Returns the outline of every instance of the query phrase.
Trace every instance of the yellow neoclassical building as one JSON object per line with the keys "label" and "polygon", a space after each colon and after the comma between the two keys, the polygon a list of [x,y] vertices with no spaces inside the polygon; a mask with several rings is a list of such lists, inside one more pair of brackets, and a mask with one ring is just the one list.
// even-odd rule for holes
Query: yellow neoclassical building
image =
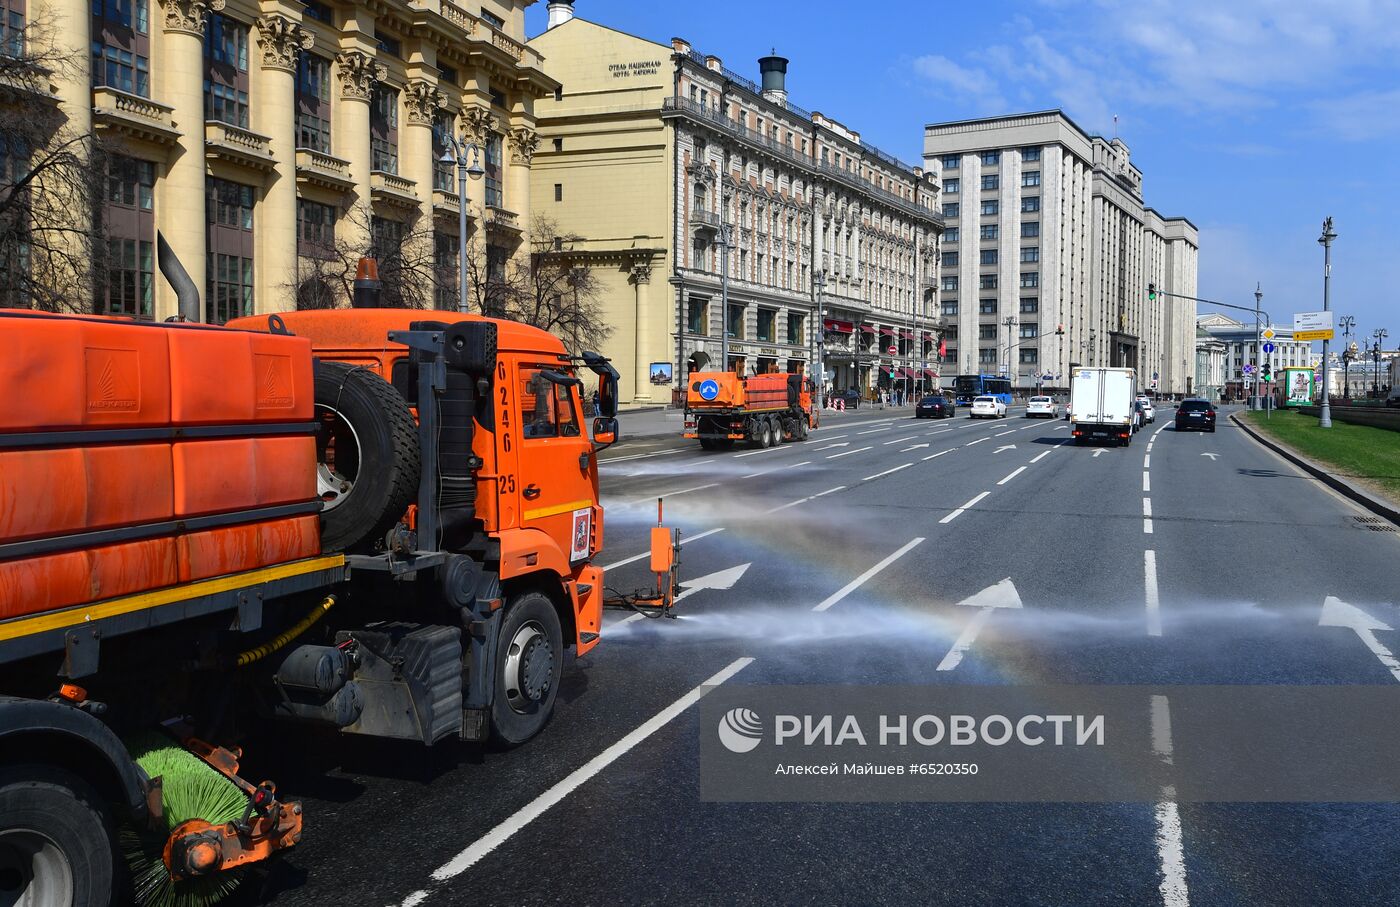
{"label": "yellow neoclassical building", "polygon": [[[540,53],[523,42],[525,9],[535,0],[306,0],[29,0],[6,0],[6,16],[41,22],[73,64],[56,77],[53,91],[71,133],[98,132],[110,153],[102,227],[111,266],[95,279],[98,310],[160,320],[178,312],[174,291],[155,276],[157,232],[167,240],[203,294],[203,320],[219,323],[235,316],[295,308],[306,260],[400,242],[407,236],[430,237],[444,274],[455,274],[459,201],[453,168],[440,162],[443,131],[468,137],[483,149],[484,178],[469,184],[467,203],[473,240],[500,259],[518,251],[530,209],[529,168],[537,143],[533,105],[559,87],[544,71]],[[451,304],[456,286],[441,285],[438,299]]]}

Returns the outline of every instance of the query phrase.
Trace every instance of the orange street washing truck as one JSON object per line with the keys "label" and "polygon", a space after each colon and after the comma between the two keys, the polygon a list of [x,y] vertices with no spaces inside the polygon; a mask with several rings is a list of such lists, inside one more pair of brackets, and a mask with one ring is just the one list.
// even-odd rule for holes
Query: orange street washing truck
{"label": "orange street washing truck", "polygon": [[691,372],[688,377],[684,438],[699,439],[704,450],[720,450],[730,448],[735,441],[744,441],[754,447],[772,447],[784,441],[803,441],[817,425],[809,385],[803,375],[794,373],[775,373],[743,377],[730,372]]}
{"label": "orange street washing truck", "polygon": [[[0,672],[0,901],[38,904],[211,903],[234,887],[240,869],[300,840],[302,807],[238,776],[239,750],[203,742],[239,740],[259,725],[301,723],[427,745],[446,739],[525,742],[550,720],[568,650],[581,655],[598,644],[604,600],[603,570],[592,563],[604,543],[596,450],[616,440],[616,370],[596,353],[571,358],[557,338],[531,326],[455,313],[357,308],[239,319],[224,327],[0,310],[7,349],[0,366]],[[601,406],[591,434],[582,421],[581,368],[597,375]],[[675,586],[670,533],[657,531],[653,559],[671,573],[657,597],[668,608]],[[175,273],[184,309],[199,312],[190,284]]]}

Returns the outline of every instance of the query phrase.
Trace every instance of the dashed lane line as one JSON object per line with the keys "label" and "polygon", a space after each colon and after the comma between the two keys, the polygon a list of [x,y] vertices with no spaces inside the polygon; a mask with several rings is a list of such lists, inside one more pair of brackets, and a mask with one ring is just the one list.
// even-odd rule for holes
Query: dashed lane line
{"label": "dashed lane line", "polygon": [[834,459],[874,449],[868,445],[867,447],[859,448],[833,455],[826,456],[826,459]]}
{"label": "dashed lane line", "polygon": [[925,540],[923,537],[915,537],[909,542],[873,566],[829,597],[813,607],[814,612],[824,612],[843,599],[873,577]]}
{"label": "dashed lane line", "polygon": [[953,511],[940,520],[940,523],[945,524],[951,522],[967,510],[973,507],[983,499],[988,496],[991,492],[982,492],[967,502],[967,503]]}
{"label": "dashed lane line", "polygon": [[874,479],[880,478],[913,466],[913,463],[906,463],[906,464],[886,470],[877,474],[865,477],[862,481],[870,481]]}

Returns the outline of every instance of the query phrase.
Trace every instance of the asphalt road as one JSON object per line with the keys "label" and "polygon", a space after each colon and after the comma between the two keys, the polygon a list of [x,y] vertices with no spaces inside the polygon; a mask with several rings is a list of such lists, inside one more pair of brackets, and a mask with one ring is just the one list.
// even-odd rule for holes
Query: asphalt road
{"label": "asphalt road", "polygon": [[[1015,409],[1009,419],[921,421],[887,411],[847,414],[802,444],[710,454],[675,438],[646,439],[607,452],[604,468],[608,584],[623,591],[651,584],[643,554],[658,495],[683,535],[683,578],[693,580],[747,565],[730,590],[697,589],[678,606],[683,619],[648,621],[610,613],[600,647],[567,667],[556,718],[540,737],[511,752],[456,745],[431,751],[352,739],[307,737],[295,758],[275,767],[281,791],[305,801],[306,840],[244,894],[250,904],[746,903],[1149,904],[1400,904],[1400,808],[1385,805],[1132,804],[770,804],[705,802],[699,796],[697,699],[706,684],[1393,684],[1397,675],[1350,628],[1318,625],[1323,600],[1332,595],[1393,626],[1400,533],[1367,529],[1359,509],[1265,450],[1223,419],[1215,434],[1177,433],[1160,418],[1124,449],[1070,445],[1065,421],[1026,420]],[[1023,607],[992,610],[974,641],[958,649],[977,610],[958,603],[1009,578]]]}

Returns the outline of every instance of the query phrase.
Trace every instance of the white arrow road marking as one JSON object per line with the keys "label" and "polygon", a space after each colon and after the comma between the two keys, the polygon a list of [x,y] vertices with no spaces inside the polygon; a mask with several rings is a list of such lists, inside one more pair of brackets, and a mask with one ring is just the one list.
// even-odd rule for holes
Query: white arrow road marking
{"label": "white arrow road marking", "polygon": [[1202,453],[1201,456],[1210,458],[1214,461],[1219,458],[1219,454],[1213,453]]}
{"label": "white arrow road marking", "polygon": [[900,452],[908,452],[914,450],[923,448],[925,449],[930,447],[930,443],[921,443],[901,450]]}
{"label": "white arrow road marking", "polygon": [[974,506],[988,495],[991,492],[982,492],[967,502],[967,503],[953,511],[940,520],[940,523],[950,523],[968,509]]}
{"label": "white arrow road marking", "polygon": [[812,610],[818,612],[824,612],[843,599],[853,591],[926,539],[922,537],[916,537],[899,549],[876,564],[831,596],[814,606]]}
{"label": "white arrow road marking", "polygon": [[[744,574],[751,564],[745,563],[692,580],[684,582],[682,590],[675,598],[673,602],[678,603],[692,594],[703,590],[727,590],[732,588]],[[628,623],[643,617],[638,611],[618,621],[617,625]]]}
{"label": "white arrow road marking", "polygon": [[1011,449],[1017,449],[1015,444],[1007,444],[1009,445],[1004,445],[997,448],[993,453],[999,453],[1006,450]]}
{"label": "white arrow road marking", "polygon": [[[580,786],[671,722],[710,692],[753,662],[754,658],[742,657],[734,661],[700,685],[696,687],[547,790],[432,873],[431,878],[436,883],[441,884],[465,872],[522,829],[561,801]],[[404,902],[418,904],[427,897],[428,892],[415,892]]]}
{"label": "white arrow road marking", "polygon": [[828,456],[827,459],[831,459],[838,458],[853,454],[870,450],[872,447],[869,446],[855,449],[838,454]]}
{"label": "white arrow road marking", "polygon": [[866,477],[861,481],[868,481],[882,477],[907,468],[913,465],[912,463],[907,463],[900,466]]}
{"label": "white arrow road marking", "polygon": [[1348,628],[1355,632],[1361,640],[1396,679],[1400,681],[1400,661],[1375,637],[1375,631],[1392,631],[1392,627],[1357,607],[1342,601],[1334,596],[1326,596],[1319,619],[1319,626]]}
{"label": "white arrow road marking", "polygon": [[848,447],[850,442],[840,442],[842,443],[832,444],[822,447],[816,449],[817,452],[842,447]]}
{"label": "white arrow road marking", "polygon": [[938,671],[947,671],[956,668],[990,618],[994,610],[1001,608],[1023,608],[1022,602],[1010,577],[1005,579],[958,603],[960,606],[975,607],[980,609],[969,622],[937,667]]}
{"label": "white arrow road marking", "polygon": [[1098,448],[1093,452],[1092,457],[1096,458],[1106,452],[1103,448]]}

